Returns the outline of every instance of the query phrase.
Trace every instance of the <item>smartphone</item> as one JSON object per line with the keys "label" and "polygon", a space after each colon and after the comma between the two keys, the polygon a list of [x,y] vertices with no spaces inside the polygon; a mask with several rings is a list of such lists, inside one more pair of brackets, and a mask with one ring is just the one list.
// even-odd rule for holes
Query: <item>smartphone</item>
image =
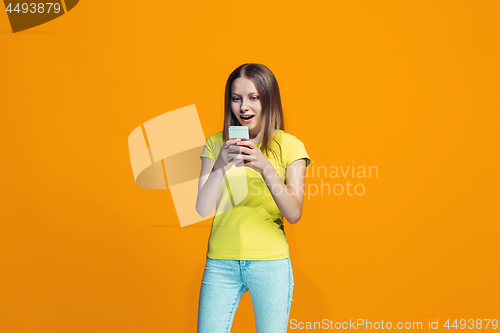
{"label": "smartphone", "polygon": [[244,126],[229,126],[229,139],[240,138],[245,139],[249,139],[249,132],[248,127]]}

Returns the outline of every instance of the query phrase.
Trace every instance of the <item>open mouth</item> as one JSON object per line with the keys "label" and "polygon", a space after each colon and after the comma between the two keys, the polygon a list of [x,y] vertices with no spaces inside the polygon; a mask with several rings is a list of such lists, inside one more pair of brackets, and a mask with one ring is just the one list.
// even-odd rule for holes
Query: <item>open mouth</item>
{"label": "open mouth", "polygon": [[255,115],[248,116],[244,116],[240,115],[241,119],[245,122],[247,122],[251,120]]}

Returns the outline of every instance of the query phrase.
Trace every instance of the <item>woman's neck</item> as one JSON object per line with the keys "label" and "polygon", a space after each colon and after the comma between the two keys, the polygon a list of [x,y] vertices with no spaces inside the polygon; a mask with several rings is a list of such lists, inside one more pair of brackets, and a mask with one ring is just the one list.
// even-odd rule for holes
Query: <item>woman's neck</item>
{"label": "woman's neck", "polygon": [[[256,135],[252,135],[252,133],[249,133],[249,137],[252,142],[257,145],[261,143],[262,143],[263,137],[263,132],[262,130]],[[273,136],[274,138],[274,135],[276,131],[276,128],[271,134],[271,140]]]}
{"label": "woman's neck", "polygon": [[249,139],[256,144],[256,145],[262,141],[262,129],[261,127],[259,128],[255,128],[250,131],[249,132]]}
{"label": "woman's neck", "polygon": [[256,139],[254,138],[259,138],[262,132],[263,131],[259,128],[260,129],[254,128],[253,130],[249,132],[249,138],[252,140]]}

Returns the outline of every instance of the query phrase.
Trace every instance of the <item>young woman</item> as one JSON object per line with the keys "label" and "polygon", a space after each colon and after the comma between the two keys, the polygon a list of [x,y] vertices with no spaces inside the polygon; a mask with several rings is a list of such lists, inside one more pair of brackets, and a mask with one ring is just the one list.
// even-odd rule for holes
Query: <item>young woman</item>
{"label": "young woman", "polygon": [[[201,216],[207,216],[215,208],[215,214],[209,239],[207,257],[200,293],[198,315],[198,333],[222,333],[230,332],[235,313],[243,293],[250,291],[258,333],[278,333],[287,331],[294,281],[288,246],[284,230],[283,215],[290,224],[296,224],[301,217],[304,194],[305,169],[311,162],[302,142],[294,136],[284,132],[283,114],[278,84],[272,72],[265,65],[251,63],[241,65],[230,74],[225,87],[225,114],[223,131],[210,136],[207,140],[201,156],[202,166],[199,182],[196,209]],[[228,139],[228,126],[248,126],[250,139]]]}

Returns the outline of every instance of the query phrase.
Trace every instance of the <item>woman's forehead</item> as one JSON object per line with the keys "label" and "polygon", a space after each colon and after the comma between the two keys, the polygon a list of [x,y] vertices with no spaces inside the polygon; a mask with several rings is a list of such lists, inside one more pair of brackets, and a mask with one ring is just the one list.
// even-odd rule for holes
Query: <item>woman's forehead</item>
{"label": "woman's forehead", "polygon": [[237,95],[246,94],[258,93],[256,88],[253,82],[249,79],[240,77],[233,81],[232,88],[232,93]]}

